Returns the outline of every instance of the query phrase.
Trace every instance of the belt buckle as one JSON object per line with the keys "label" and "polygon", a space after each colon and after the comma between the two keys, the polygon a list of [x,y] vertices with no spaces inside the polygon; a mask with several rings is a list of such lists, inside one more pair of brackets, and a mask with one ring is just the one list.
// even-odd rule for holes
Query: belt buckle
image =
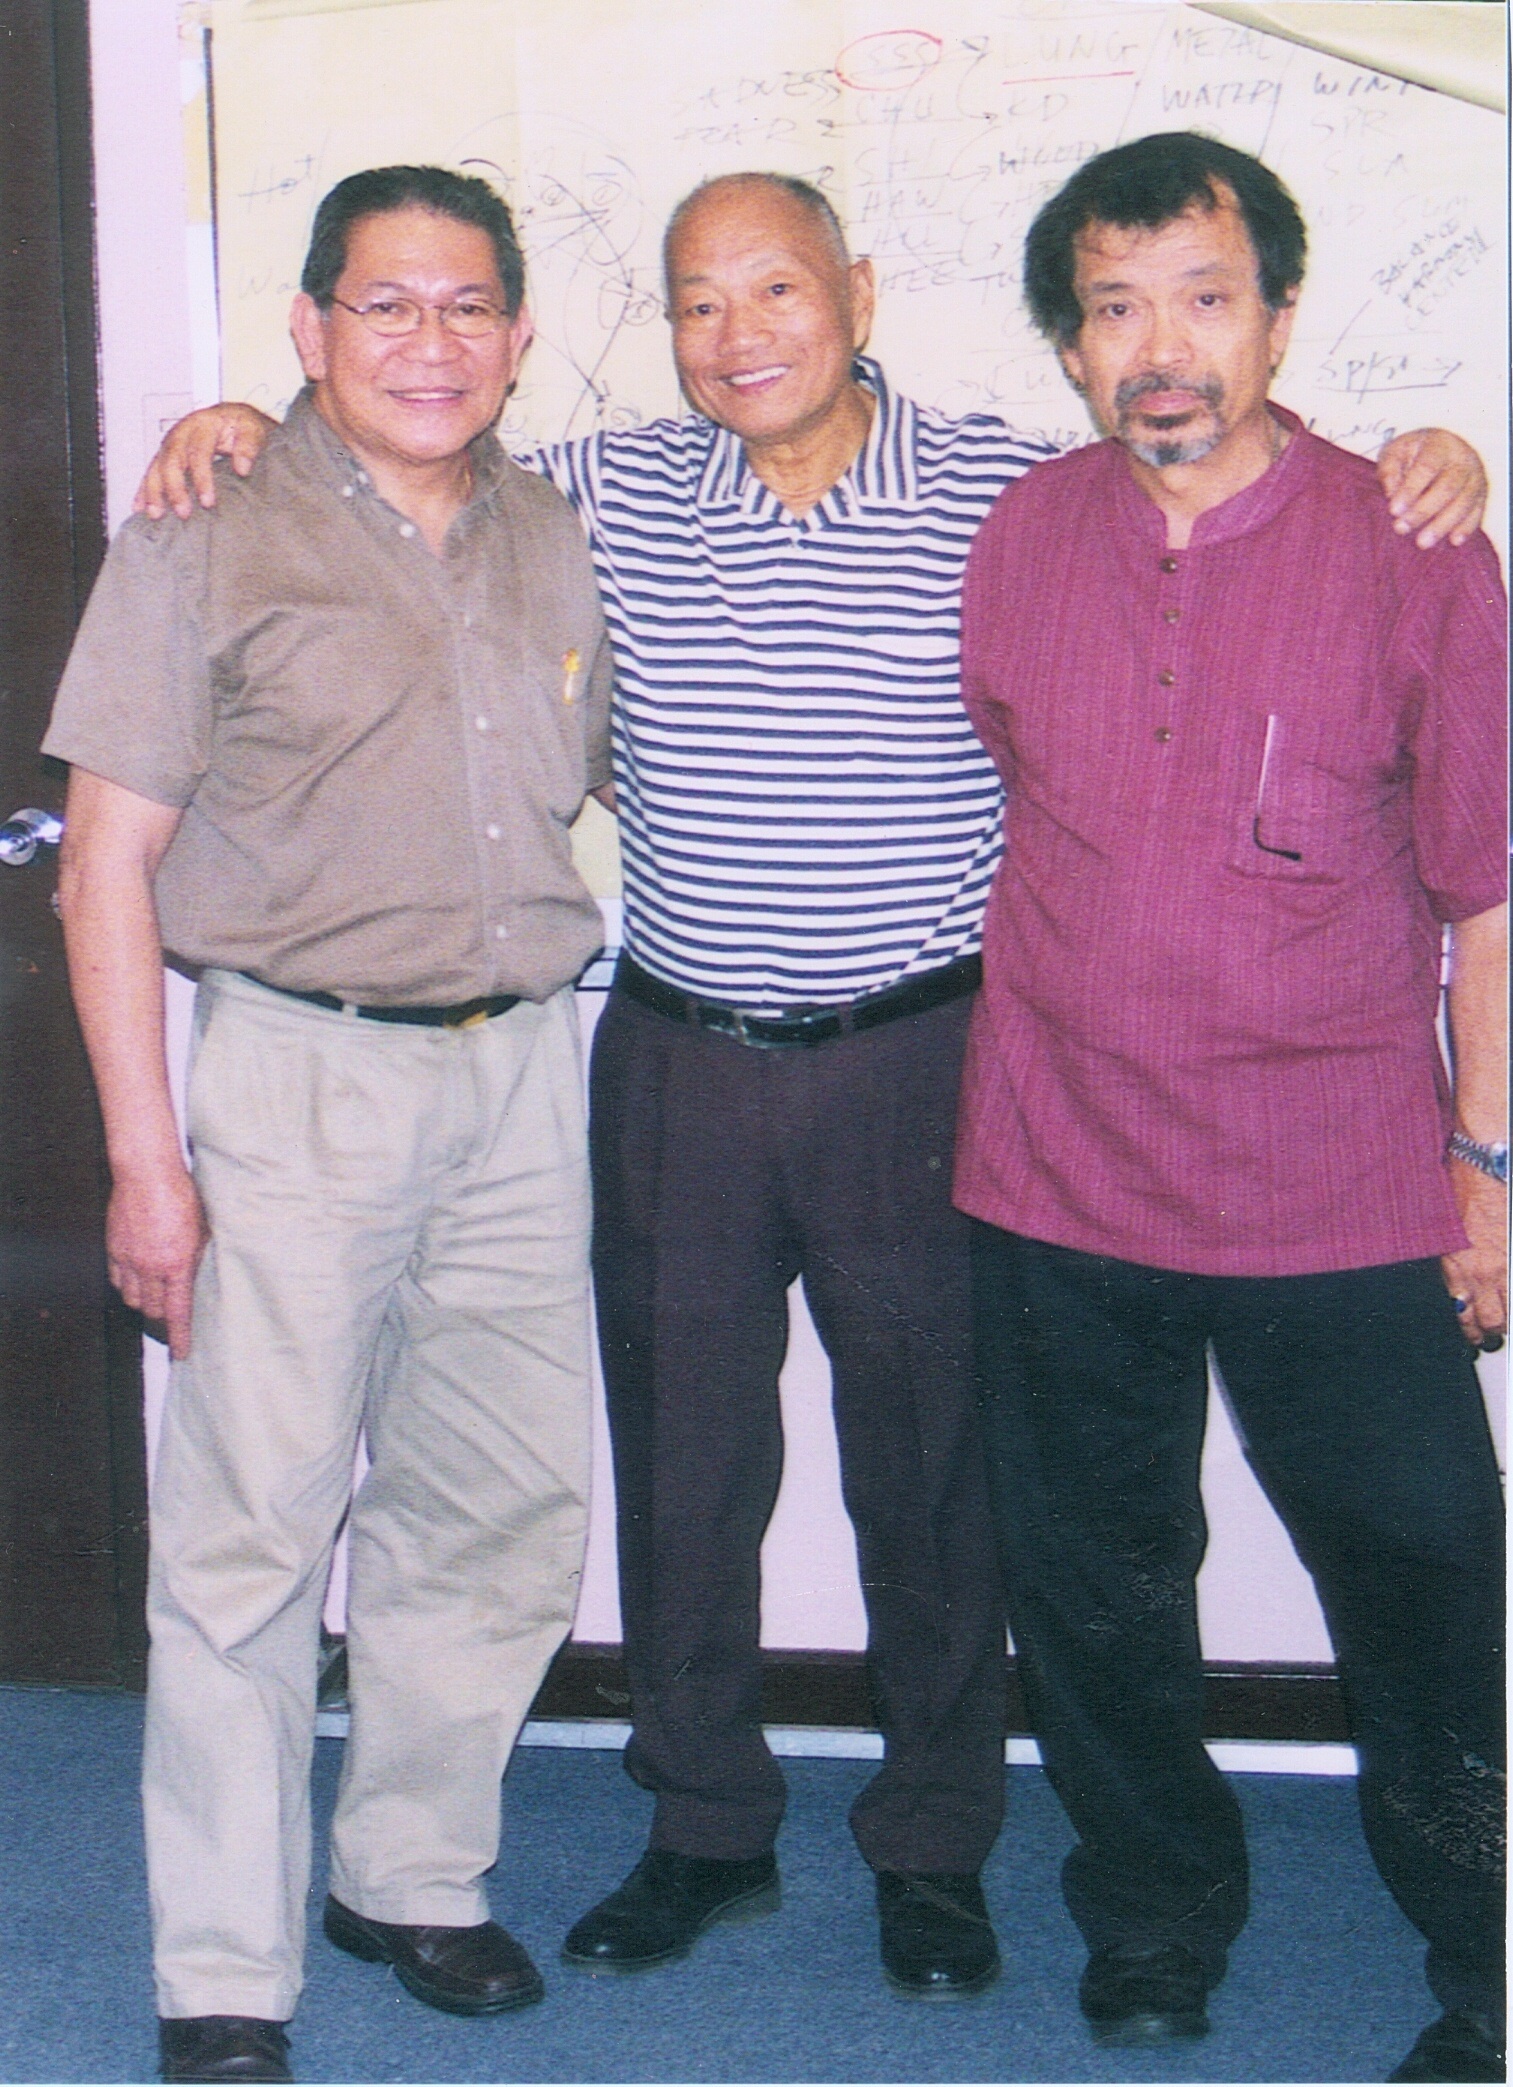
{"label": "belt buckle", "polygon": [[769,1019],[758,1016],[747,1017],[742,1010],[732,1009],[731,1013],[732,1019],[730,1032],[745,1046],[761,1050],[781,1049],[784,1039],[759,1036],[752,1032],[747,1023]]}
{"label": "belt buckle", "polygon": [[489,1018],[487,1007],[475,1007],[471,1012],[447,1021],[445,1026],[456,1031],[462,1031],[474,1029],[486,1023]]}

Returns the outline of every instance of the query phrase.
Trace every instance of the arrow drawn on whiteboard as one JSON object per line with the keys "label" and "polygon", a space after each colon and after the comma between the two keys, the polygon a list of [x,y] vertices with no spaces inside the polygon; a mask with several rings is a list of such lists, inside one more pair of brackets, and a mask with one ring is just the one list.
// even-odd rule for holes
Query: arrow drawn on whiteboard
{"label": "arrow drawn on whiteboard", "polygon": [[1320,390],[1343,393],[1359,399],[1371,395],[1445,388],[1463,365],[1460,359],[1443,356],[1419,357],[1411,351],[1373,350],[1339,360],[1327,358],[1320,365],[1316,381]]}

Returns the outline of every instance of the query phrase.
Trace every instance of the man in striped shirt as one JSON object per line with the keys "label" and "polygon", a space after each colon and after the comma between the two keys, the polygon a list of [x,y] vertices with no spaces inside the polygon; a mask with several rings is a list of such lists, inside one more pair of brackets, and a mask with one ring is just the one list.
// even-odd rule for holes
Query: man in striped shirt
{"label": "man in striped shirt", "polygon": [[[877,1880],[885,1973],[901,1992],[950,1996],[990,1982],[999,1962],[978,1878],[1002,1810],[1003,1625],[974,1412],[966,1227],[949,1198],[957,1085],[1001,813],[998,782],[961,708],[957,647],[959,583],[974,531],[1003,487],[1047,452],[984,415],[953,423],[897,397],[863,356],[873,292],[823,197],[803,183],[754,174],[709,183],[674,214],[665,250],[675,355],[694,417],[559,446],[538,459],[580,509],[590,537],[617,667],[616,783],[625,873],[625,947],[594,1049],[595,1279],[617,1484],[622,1610],[635,1725],[626,1767],[658,1799],[648,1856],[567,1938],[567,1961],[600,1971],[648,1967],[684,1955],[709,1922],[774,1902],[783,1786],[760,1729],[759,1549],[782,1464],[776,1384],[787,1335],[787,1289],[799,1276],[832,1365],[844,1492],[856,1532],[885,1765],[853,1806],[852,1827]],[[203,457],[223,434],[245,457],[254,445],[219,409],[200,418]],[[1454,500],[1439,527],[1467,520]]]}

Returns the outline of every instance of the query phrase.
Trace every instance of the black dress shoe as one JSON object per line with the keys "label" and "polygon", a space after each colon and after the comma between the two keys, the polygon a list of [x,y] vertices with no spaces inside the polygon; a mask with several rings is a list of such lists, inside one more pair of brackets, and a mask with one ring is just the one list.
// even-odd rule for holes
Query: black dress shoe
{"label": "black dress shoe", "polygon": [[652,1968],[686,1957],[699,1934],[714,1922],[750,1919],[772,1911],[781,1903],[776,1860],[771,1853],[745,1860],[723,1860],[652,1849],[641,1860],[622,1885],[573,1926],[561,1953],[566,1963],[595,1972],[625,1972]]}
{"label": "black dress shoe", "polygon": [[1471,2082],[1506,2081],[1507,2073],[1504,2033],[1492,2019],[1468,2009],[1450,2009],[1421,2033],[1408,2055],[1388,2077],[1391,2082]]}
{"label": "black dress shoe", "polygon": [[1098,2044],[1121,2046],[1150,2045],[1202,2037],[1210,2031],[1204,2003],[1212,1981],[1201,1962],[1179,1944],[1149,1946],[1128,1944],[1101,1948],[1092,1953],[1081,1982],[1078,1999]]}
{"label": "black dress shoe", "polygon": [[283,2024],[265,2019],[225,2015],[160,2020],[160,2072],[164,2082],[292,2082],[288,2041]]}
{"label": "black dress shoe", "polygon": [[882,1963],[886,1980],[896,1990],[911,1997],[950,1999],[982,1990],[998,1976],[1001,1961],[978,1876],[946,1873],[908,1873],[880,1869],[876,1877]]}
{"label": "black dress shoe", "polygon": [[500,1925],[492,1921],[465,1927],[384,1923],[358,1914],[328,1895],[323,1918],[324,1933],[334,1945],[361,1960],[391,1964],[397,1978],[413,1996],[438,2009],[465,2016],[485,2015],[522,2007],[540,2000],[545,1993],[541,1976],[525,1951]]}

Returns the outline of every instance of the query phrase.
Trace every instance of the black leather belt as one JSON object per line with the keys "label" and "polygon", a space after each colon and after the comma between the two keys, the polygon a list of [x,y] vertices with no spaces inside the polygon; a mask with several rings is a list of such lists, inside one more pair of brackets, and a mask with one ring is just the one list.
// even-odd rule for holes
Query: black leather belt
{"label": "black leather belt", "polygon": [[794,1010],[771,1017],[749,1015],[728,1006],[701,1001],[660,980],[622,952],[615,969],[613,986],[643,1006],[677,1021],[733,1037],[740,1042],[757,1047],[814,1045],[929,1010],[978,989],[982,979],[981,957],[975,954],[847,1003]]}
{"label": "black leather belt", "polygon": [[480,998],[448,1006],[375,1006],[354,1004],[323,991],[302,991],[274,986],[250,973],[239,974],[269,991],[334,1012],[351,1014],[363,1019],[382,1023],[454,1029],[468,1028],[507,1012],[520,1003],[521,995],[505,995]]}

